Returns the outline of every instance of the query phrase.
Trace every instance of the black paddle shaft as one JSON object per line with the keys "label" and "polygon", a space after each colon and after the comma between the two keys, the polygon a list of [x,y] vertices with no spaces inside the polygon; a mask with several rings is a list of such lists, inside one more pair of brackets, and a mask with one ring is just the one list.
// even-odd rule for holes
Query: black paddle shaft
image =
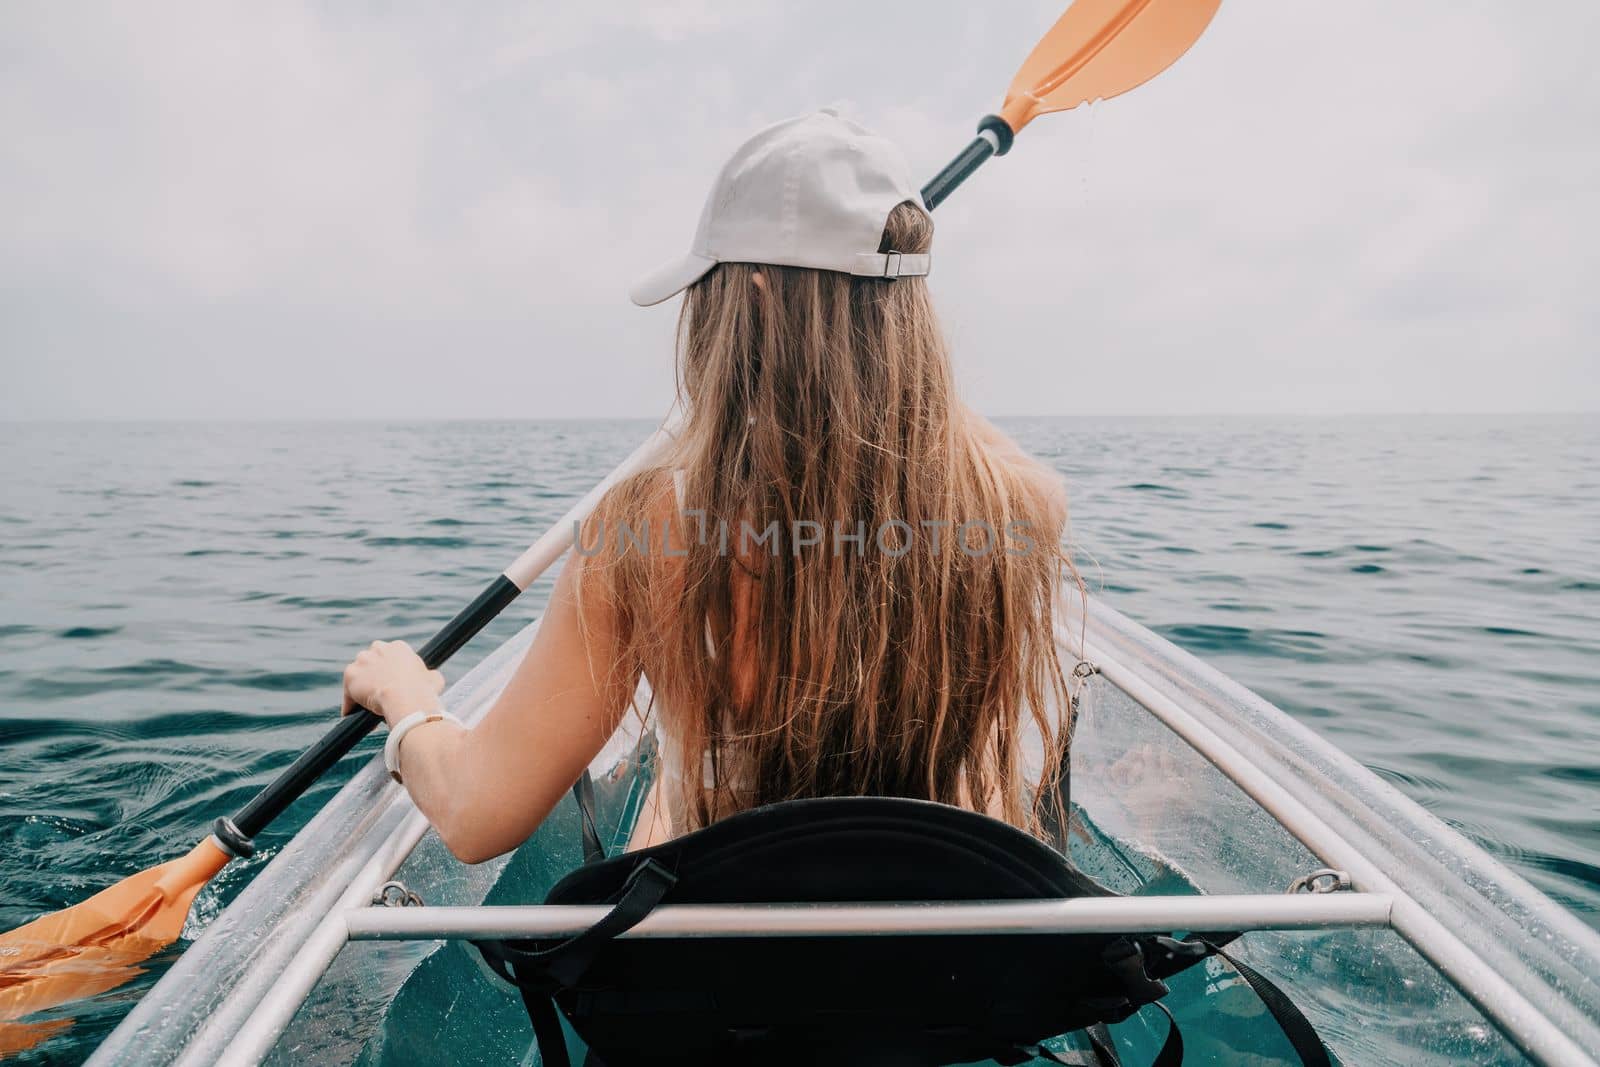
{"label": "black paddle shaft", "polygon": [[[249,842],[375,728],[381,718],[359,707],[332,728],[233,816],[230,828],[218,819],[217,834],[234,852],[243,853],[229,831],[236,830],[248,850]],[[418,653],[430,670],[440,667],[522,592],[511,580],[501,574],[447,624]]]}
{"label": "black paddle shaft", "polygon": [[1014,139],[1014,133],[1004,120],[994,115],[987,115],[979,122],[979,135],[949,164],[920,191],[926,207],[930,212],[946,199],[950,193],[992,156],[1007,154]]}

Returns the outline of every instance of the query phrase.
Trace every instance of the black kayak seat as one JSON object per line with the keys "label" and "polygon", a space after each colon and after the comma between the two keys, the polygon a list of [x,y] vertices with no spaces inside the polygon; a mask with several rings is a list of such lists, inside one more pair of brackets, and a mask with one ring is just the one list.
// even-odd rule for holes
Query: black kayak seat
{"label": "black kayak seat", "polygon": [[[547,895],[546,904],[611,904],[613,910],[596,926],[573,938],[487,941],[477,944],[492,968],[522,992],[545,1064],[566,1067],[570,1059],[556,1013],[560,1012],[589,1049],[587,1067],[698,1064],[936,1065],[989,1060],[1016,1064],[1039,1056],[1067,1063],[1081,1062],[1038,1043],[1069,1032],[1086,1031],[1096,1064],[1118,1063],[1105,1025],[1124,1019],[1167,994],[1163,979],[1212,955],[1222,955],[1220,944],[1233,937],[1181,939],[1145,934],[950,934],[617,938],[660,904],[930,903],[1037,900],[1116,895],[1083,874],[1047,844],[1010,825],[964,809],[902,798],[855,797],[799,800],[746,811],[659,846],[585,864],[564,877]],[[1251,970],[1246,975],[1310,1067],[1331,1062],[1308,1022],[1269,981]],[[1172,1067],[1182,1061],[1182,1040],[1174,1024],[1155,1064]]]}

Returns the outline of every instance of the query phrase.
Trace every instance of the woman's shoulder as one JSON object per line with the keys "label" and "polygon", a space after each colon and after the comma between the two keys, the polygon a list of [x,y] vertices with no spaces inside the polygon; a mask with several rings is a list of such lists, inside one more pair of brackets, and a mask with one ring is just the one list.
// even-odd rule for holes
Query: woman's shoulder
{"label": "woman's shoulder", "polygon": [[684,556],[690,534],[683,496],[682,471],[666,465],[644,469],[618,481],[605,493],[585,523],[582,534],[585,553],[595,565],[608,566],[625,563],[643,563],[648,573],[677,570],[673,563]]}
{"label": "woman's shoulder", "polygon": [[664,522],[679,510],[678,500],[681,472],[669,466],[656,466],[635,472],[620,480],[606,491],[594,511],[590,521],[600,521],[609,525],[621,523],[638,524]]}

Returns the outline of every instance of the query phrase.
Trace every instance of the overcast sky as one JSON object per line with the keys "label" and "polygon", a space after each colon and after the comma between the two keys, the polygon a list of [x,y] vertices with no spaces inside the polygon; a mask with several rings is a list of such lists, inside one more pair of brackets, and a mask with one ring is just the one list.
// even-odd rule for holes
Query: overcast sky
{"label": "overcast sky", "polygon": [[[734,145],[762,124],[836,101],[900,144],[922,181],[961,149],[1061,2],[704,2],[424,5],[318,3],[72,4],[11,0],[0,7],[0,417],[458,417],[660,415],[670,402],[674,303],[642,311],[625,300],[633,276],[686,249],[708,182]],[[1600,62],[1600,4],[1577,0],[1522,5],[1484,0],[1226,0],[1208,33],[1178,65],[1131,95],[1038,121],[939,210],[932,282],[968,396],[988,414],[1600,410]]]}

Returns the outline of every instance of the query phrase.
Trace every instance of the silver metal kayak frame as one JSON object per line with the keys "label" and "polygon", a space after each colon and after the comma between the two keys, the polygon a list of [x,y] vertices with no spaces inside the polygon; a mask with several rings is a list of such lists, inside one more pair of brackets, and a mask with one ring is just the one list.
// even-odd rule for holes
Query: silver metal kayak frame
{"label": "silver metal kayak frame", "polygon": [[[658,937],[1056,933],[1390,928],[1406,940],[1532,1061],[1554,1067],[1596,1067],[1600,1038],[1600,935],[1318,735],[1205,664],[1092,598],[1082,605],[1087,641],[1060,630],[1063,654],[1092,663],[1104,680],[1147,711],[1220,771],[1324,863],[1349,873],[1354,892],[1265,895],[1158,896],[969,904],[672,906],[659,909],[625,936]],[[351,942],[564,935],[588,928],[606,909],[581,907],[376,907],[370,902],[429,831],[426,822],[375,759],[317,814],[188,949],[90,1058],[89,1063],[253,1064],[262,1061],[335,958]],[[452,686],[446,702],[469,723],[486,711],[533,637],[531,625]],[[592,494],[543,537],[545,568],[558,559]],[[602,772],[632,751],[630,738],[619,738],[594,764]],[[638,468],[666,445],[659,433],[624,463]]]}
{"label": "silver metal kayak frame", "polygon": [[[967,935],[1167,932],[1172,930],[1243,931],[1261,929],[1293,930],[1388,926],[1394,901],[1388,896],[1363,893],[1321,893],[1296,895],[1162,896],[945,904],[685,905],[662,907],[621,936],[631,938],[801,937],[850,935],[901,936],[934,934]],[[484,907],[366,907],[345,915],[346,935],[352,940],[416,940],[570,936],[584,931],[608,914],[608,907],[539,905]]]}

